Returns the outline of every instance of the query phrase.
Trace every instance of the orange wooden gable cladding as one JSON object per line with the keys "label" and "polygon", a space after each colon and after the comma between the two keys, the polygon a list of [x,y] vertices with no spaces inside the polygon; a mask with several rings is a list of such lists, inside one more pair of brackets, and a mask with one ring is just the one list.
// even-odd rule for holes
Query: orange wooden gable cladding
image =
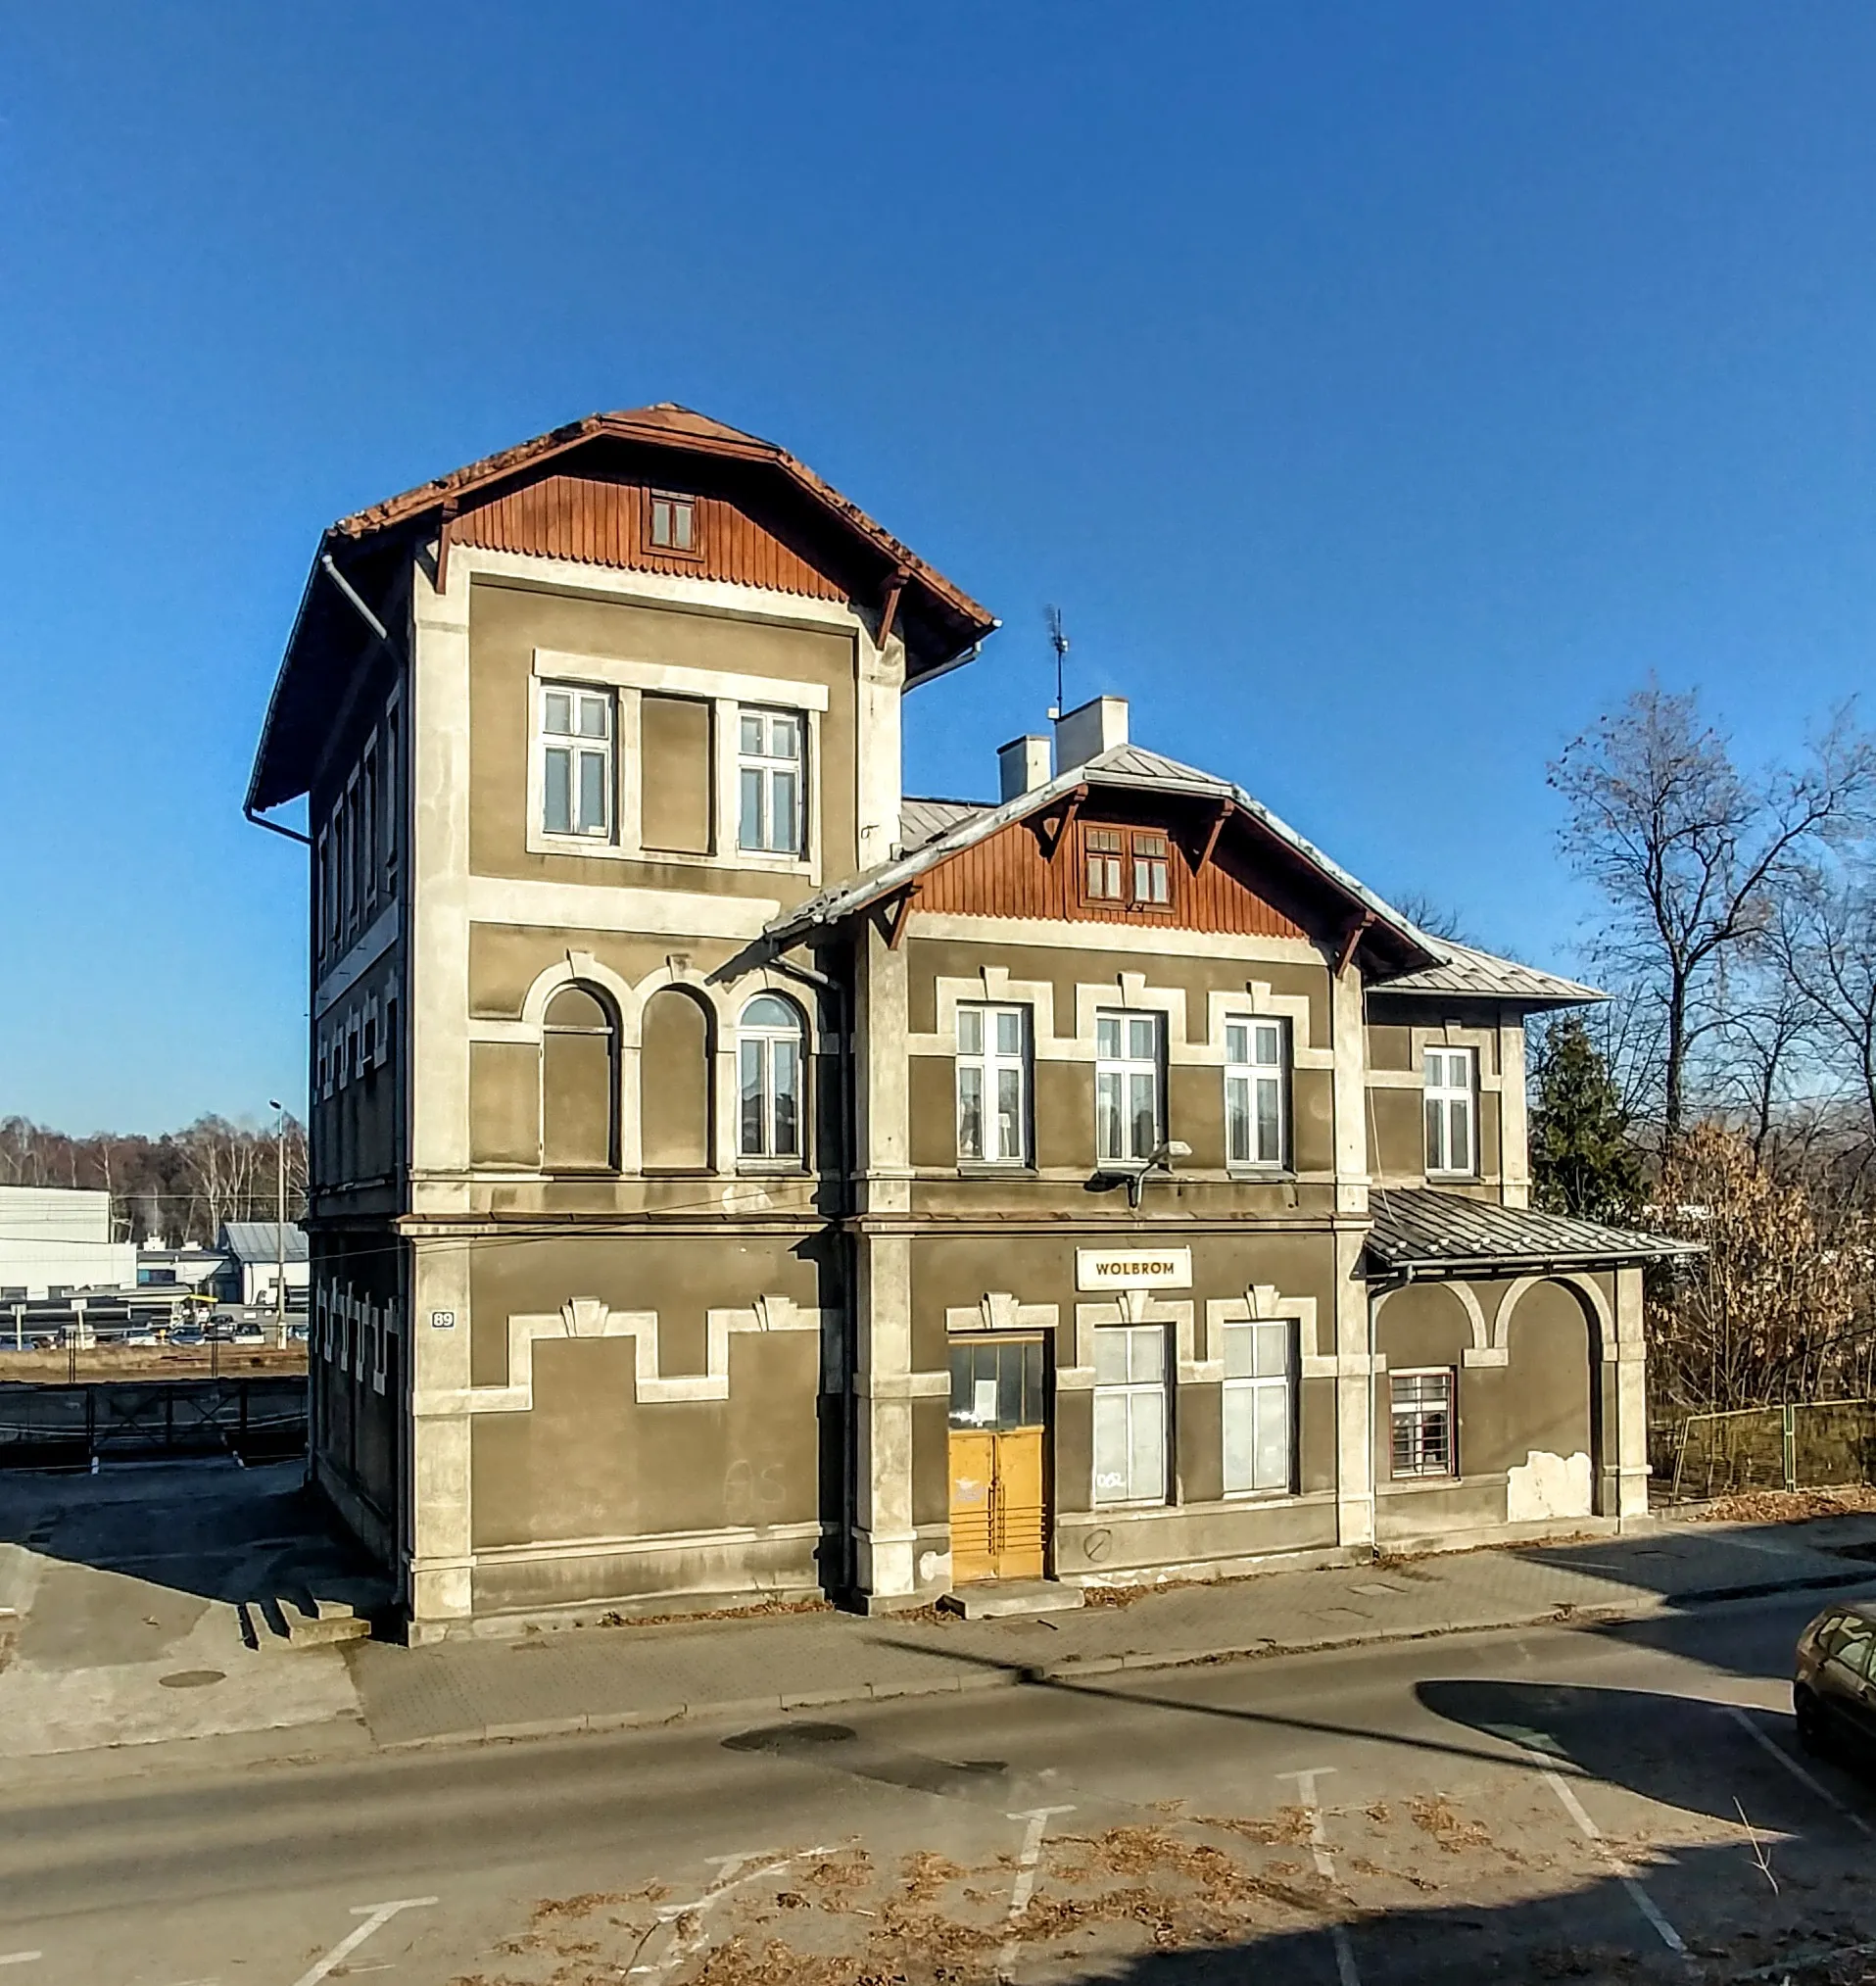
{"label": "orange wooden gable cladding", "polygon": [[715,497],[696,496],[697,557],[650,548],[647,526],[650,486],[555,473],[464,510],[449,524],[451,541],[456,544],[736,583],[820,599],[845,600],[845,591],[729,502]]}
{"label": "orange wooden gable cladding", "polygon": [[1120,903],[1083,903],[1081,889],[1082,838],[1074,826],[1062,837],[1052,858],[1045,854],[1042,837],[1035,822],[1018,822],[950,857],[921,878],[916,910],[991,916],[1105,922],[1148,932],[1160,926],[1237,936],[1307,938],[1305,930],[1264,898],[1236,872],[1237,860],[1223,837],[1211,858],[1194,874],[1195,847],[1176,833],[1172,835],[1173,901],[1170,910],[1136,910]]}

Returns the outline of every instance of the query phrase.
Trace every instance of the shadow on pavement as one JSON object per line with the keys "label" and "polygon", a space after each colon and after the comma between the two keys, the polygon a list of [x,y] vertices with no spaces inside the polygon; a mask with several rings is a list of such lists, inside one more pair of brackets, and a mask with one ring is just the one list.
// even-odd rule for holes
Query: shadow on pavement
{"label": "shadow on pavement", "polygon": [[[236,1602],[318,1594],[366,1576],[369,1569],[323,1520],[320,1506],[304,1485],[304,1464],[295,1461],[246,1469],[224,1460],[125,1465],[91,1474],[0,1474],[0,1608],[14,1606],[28,1618],[69,1598],[92,1611],[137,1607],[139,1591],[154,1587],[203,1600]],[[75,1581],[67,1575],[72,1568],[111,1576]]]}

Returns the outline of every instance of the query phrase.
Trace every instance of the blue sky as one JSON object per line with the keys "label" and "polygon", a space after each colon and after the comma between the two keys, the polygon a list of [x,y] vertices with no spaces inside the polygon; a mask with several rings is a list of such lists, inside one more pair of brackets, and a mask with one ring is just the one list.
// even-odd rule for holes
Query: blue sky
{"label": "blue sky", "polygon": [[1567,966],[1591,909],[1558,864],[1545,759],[1646,674],[1704,689],[1752,755],[1795,747],[1810,720],[1867,680],[1876,608],[1871,358],[1876,343],[1876,8],[1617,4],[728,6],[103,6],[8,10],[0,40],[0,1108],[83,1130],[159,1128],[304,1092],[304,864],[238,811],[260,717],[317,532],[336,515],[584,412],[671,398],[786,444],[1003,617],[981,662],[910,702],[908,789],[987,792],[995,744],[1039,720],[1052,687],[1042,608],[1059,601],[1073,636],[1070,695],[1129,695],[1136,738],[1236,777],[1377,888],[1451,903],[1484,942]]}

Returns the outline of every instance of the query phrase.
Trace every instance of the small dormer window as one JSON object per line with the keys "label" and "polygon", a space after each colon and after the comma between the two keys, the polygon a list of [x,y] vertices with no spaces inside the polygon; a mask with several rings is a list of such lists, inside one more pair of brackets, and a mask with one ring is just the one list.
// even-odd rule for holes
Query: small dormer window
{"label": "small dormer window", "polygon": [[686,495],[653,491],[649,499],[649,543],[652,550],[691,556],[697,551],[696,509],[695,499]]}
{"label": "small dormer window", "polygon": [[1088,825],[1081,831],[1083,860],[1082,901],[1089,905],[1165,913],[1172,909],[1173,883],[1170,837],[1164,832]]}

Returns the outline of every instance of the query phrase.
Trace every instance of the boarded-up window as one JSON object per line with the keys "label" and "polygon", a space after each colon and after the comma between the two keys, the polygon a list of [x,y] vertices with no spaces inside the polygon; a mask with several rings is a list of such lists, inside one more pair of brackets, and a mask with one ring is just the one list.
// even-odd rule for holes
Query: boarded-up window
{"label": "boarded-up window", "polygon": [[641,700],[642,844],[648,849],[704,853],[710,848],[711,786],[710,710],[705,702],[647,694]]}
{"label": "boarded-up window", "polygon": [[709,1019],[703,1005],[689,993],[673,989],[654,993],[645,1008],[640,1065],[643,1163],[647,1169],[704,1169],[709,1167],[711,1099]]}
{"label": "boarded-up window", "polygon": [[612,1012],[597,994],[582,987],[566,987],[553,996],[545,1020],[542,1074],[542,1140],[544,1168],[551,1171],[603,1171],[616,1167],[615,1114],[617,1037]]}

